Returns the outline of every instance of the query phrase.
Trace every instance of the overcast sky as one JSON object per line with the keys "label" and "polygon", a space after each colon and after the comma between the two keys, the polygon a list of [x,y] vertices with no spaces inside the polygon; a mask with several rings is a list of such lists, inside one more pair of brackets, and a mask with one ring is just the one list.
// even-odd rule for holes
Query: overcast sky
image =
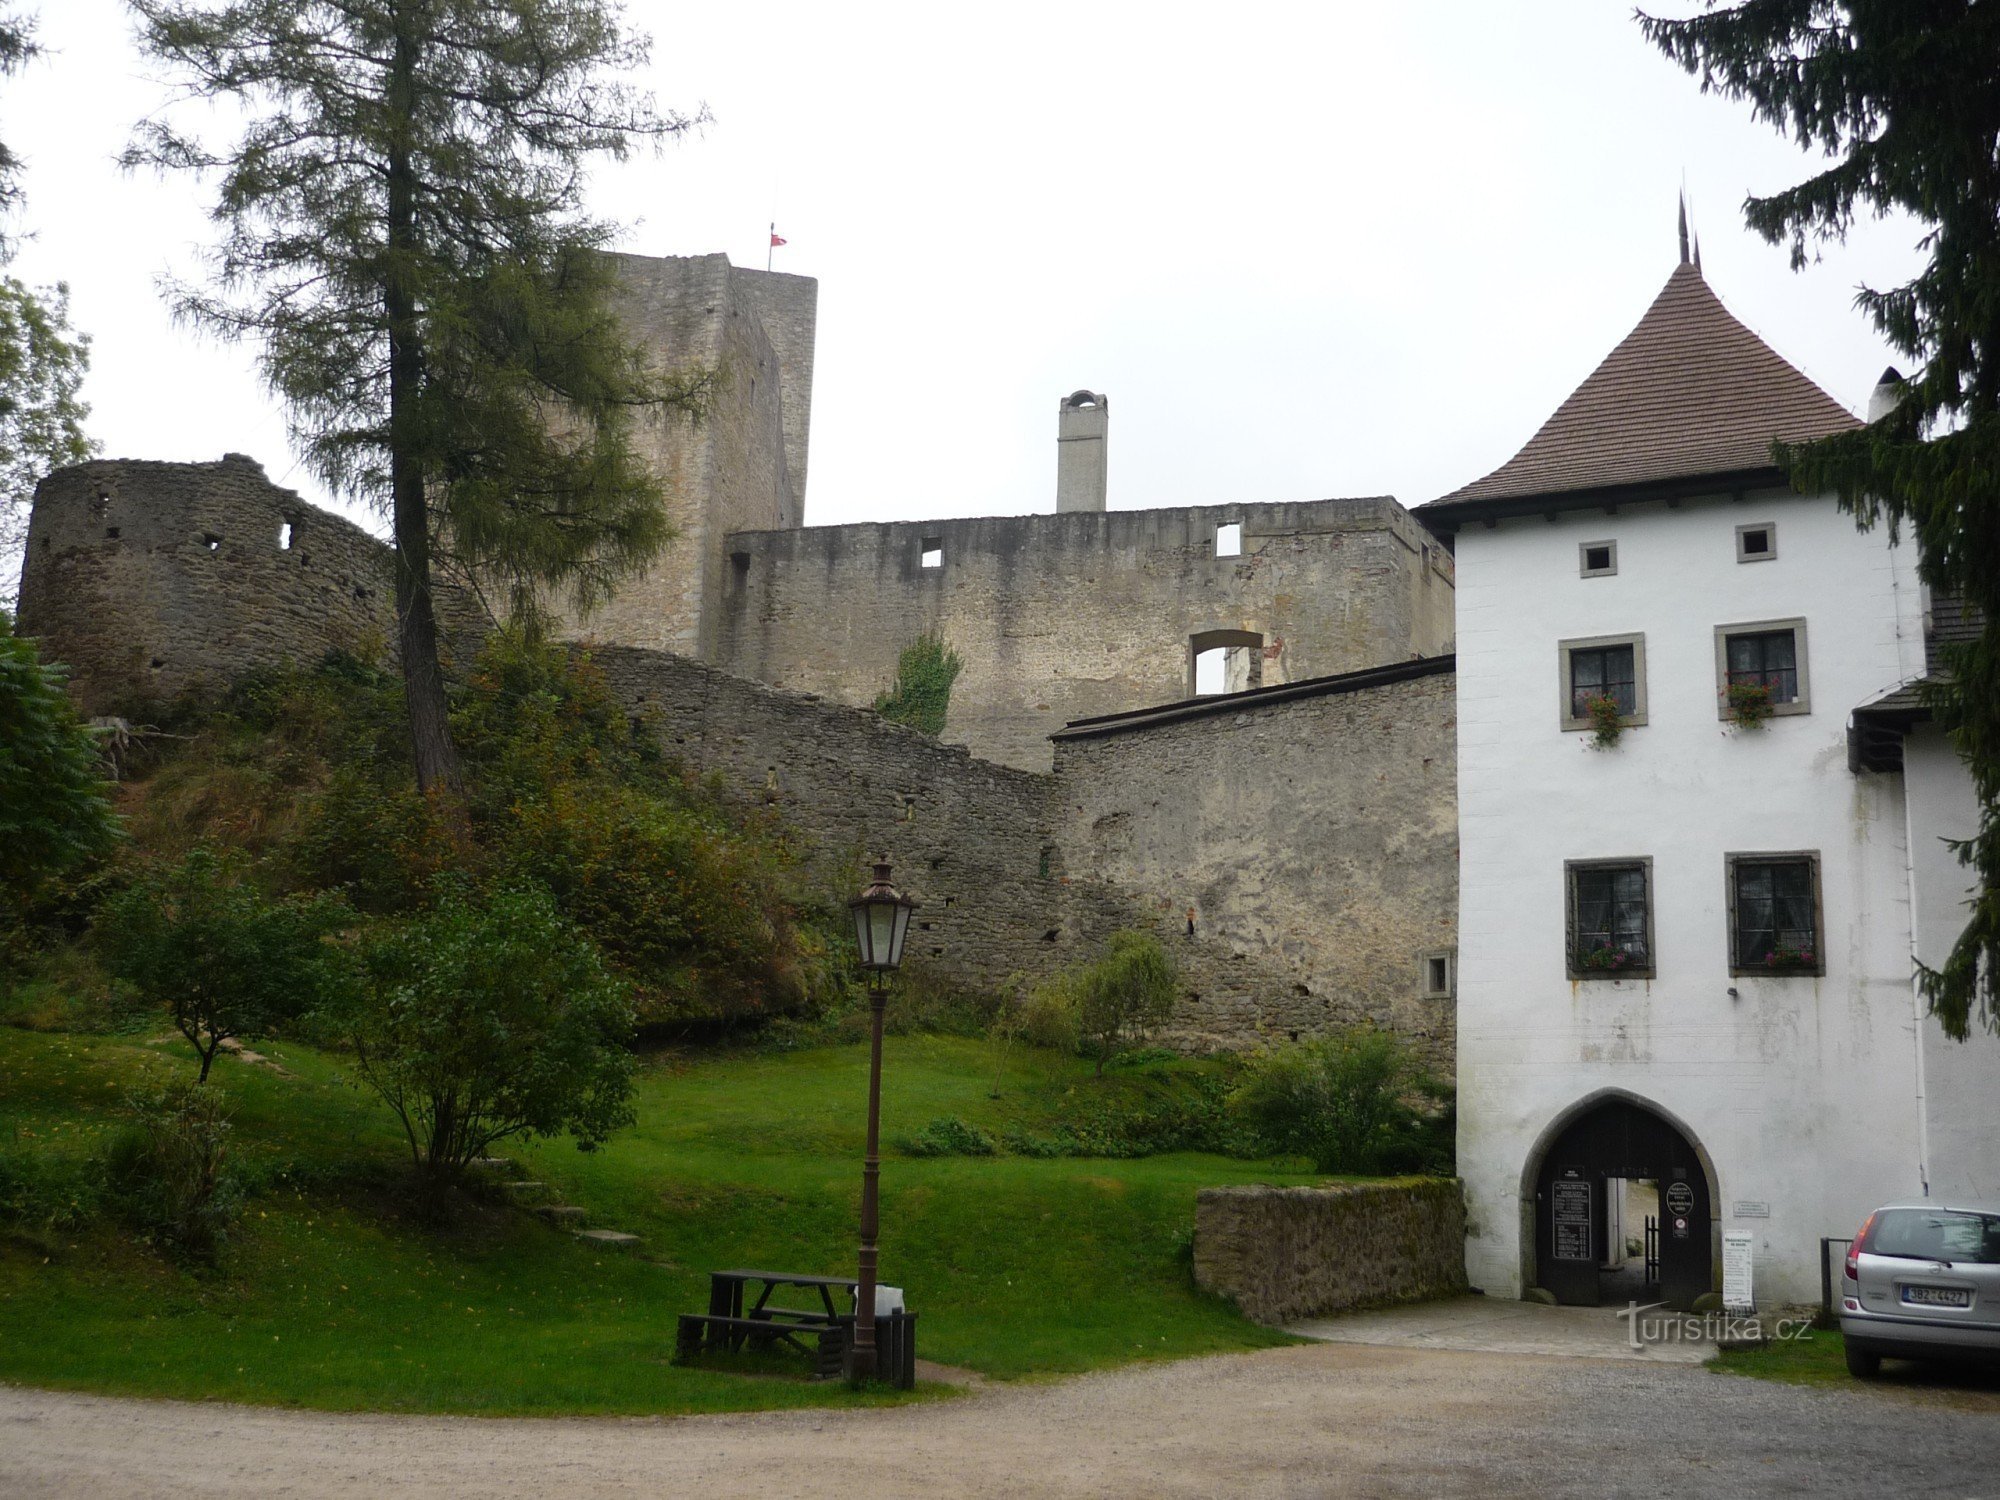
{"label": "overcast sky", "polygon": [[[1852,409],[1891,357],[1851,304],[1857,283],[1903,280],[1917,264],[1909,223],[1872,224],[1802,273],[1741,227],[1741,199],[1798,181],[1817,161],[1667,64],[1616,0],[1461,0],[1457,3],[1182,6],[1129,3],[672,5],[632,0],[627,18],[655,38],[650,84],[662,106],[713,111],[701,135],[594,178],[593,208],[630,226],[621,248],[658,256],[718,252],[761,268],[769,222],[788,240],[775,265],[821,282],[807,522],[1052,511],[1057,399],[1079,386],[1110,396],[1110,505],[1125,508],[1390,493],[1415,506],[1503,463],[1636,320],[1676,264],[1675,195],[1686,182],[1709,281],[1735,313]],[[155,286],[162,271],[189,271],[209,229],[197,184],[120,175],[113,157],[164,90],[135,51],[120,0],[38,0],[46,56],[0,95],[0,136],[26,156],[28,244],[14,274],[71,284],[74,322],[94,337],[91,427],[107,456],[195,460],[248,451],[285,483],[324,498],[286,446],[283,416],[258,386],[248,348],[215,346],[173,326]]]}

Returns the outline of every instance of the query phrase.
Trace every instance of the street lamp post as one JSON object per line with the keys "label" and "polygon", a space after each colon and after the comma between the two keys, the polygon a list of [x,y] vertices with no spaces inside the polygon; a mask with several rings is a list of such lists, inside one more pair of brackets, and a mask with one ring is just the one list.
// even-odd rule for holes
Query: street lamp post
{"label": "street lamp post", "polygon": [[849,1357],[849,1374],[856,1381],[874,1376],[877,1363],[875,1316],[879,1214],[879,1106],[886,975],[900,966],[910,916],[918,903],[898,891],[890,882],[891,865],[884,861],[875,863],[873,881],[849,903],[854,922],[861,966],[870,977],[870,1064],[854,1338]]}

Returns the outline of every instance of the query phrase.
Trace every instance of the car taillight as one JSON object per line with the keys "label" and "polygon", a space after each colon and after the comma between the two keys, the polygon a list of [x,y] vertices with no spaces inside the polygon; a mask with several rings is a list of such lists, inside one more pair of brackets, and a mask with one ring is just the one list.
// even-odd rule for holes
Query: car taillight
{"label": "car taillight", "polygon": [[1848,1279],[1858,1281],[1858,1258],[1865,1248],[1868,1237],[1877,1216],[1871,1212],[1851,1242],[1845,1260],[1845,1273]]}

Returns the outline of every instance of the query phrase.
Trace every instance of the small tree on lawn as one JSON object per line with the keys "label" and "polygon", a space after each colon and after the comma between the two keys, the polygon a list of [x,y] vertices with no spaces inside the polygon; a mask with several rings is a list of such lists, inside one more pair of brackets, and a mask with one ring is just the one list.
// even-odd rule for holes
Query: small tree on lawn
{"label": "small tree on lawn", "polygon": [[40,662],[35,642],[14,636],[8,615],[0,610],[0,896],[14,909],[40,882],[109,849],[119,835],[93,734],[77,717],[63,691],[60,669]]}
{"label": "small tree on lawn", "polygon": [[323,895],[306,900],[272,901],[247,882],[240,864],[199,847],[174,864],[147,873],[105,904],[96,925],[110,971],[166,1010],[199,1056],[199,1081],[206,1082],[216,1053],[227,1039],[268,1036],[313,1008],[345,976],[347,954],[326,940],[353,917],[342,899]]}
{"label": "small tree on lawn", "polygon": [[1179,988],[1175,964],[1154,936],[1123,930],[1110,937],[1103,955],[1077,976],[1078,1026],[1088,1052],[1095,1058],[1097,1075],[1101,1077],[1108,1060],[1134,1042],[1142,1039],[1170,1015]]}
{"label": "small tree on lawn", "polygon": [[506,890],[482,899],[457,882],[446,882],[432,911],[393,930],[368,953],[369,981],[346,994],[326,1015],[354,1047],[360,1075],[398,1115],[420,1177],[432,1191],[459,1177],[470,1162],[507,1137],[569,1134],[591,1146],[630,1121],[632,1003],[627,987],[608,975],[591,943],[559,914],[549,894],[535,886]]}

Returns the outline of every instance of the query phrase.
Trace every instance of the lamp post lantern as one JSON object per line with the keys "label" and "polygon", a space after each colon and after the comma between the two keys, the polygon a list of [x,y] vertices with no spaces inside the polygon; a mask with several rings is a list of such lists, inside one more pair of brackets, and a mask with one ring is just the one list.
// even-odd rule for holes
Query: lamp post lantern
{"label": "lamp post lantern", "polygon": [[898,891],[890,881],[891,865],[885,861],[875,863],[873,880],[850,902],[861,966],[870,977],[870,1066],[854,1337],[849,1360],[849,1374],[857,1380],[873,1377],[877,1363],[875,1316],[879,1214],[879,1113],[885,976],[900,966],[910,918],[918,903]]}

